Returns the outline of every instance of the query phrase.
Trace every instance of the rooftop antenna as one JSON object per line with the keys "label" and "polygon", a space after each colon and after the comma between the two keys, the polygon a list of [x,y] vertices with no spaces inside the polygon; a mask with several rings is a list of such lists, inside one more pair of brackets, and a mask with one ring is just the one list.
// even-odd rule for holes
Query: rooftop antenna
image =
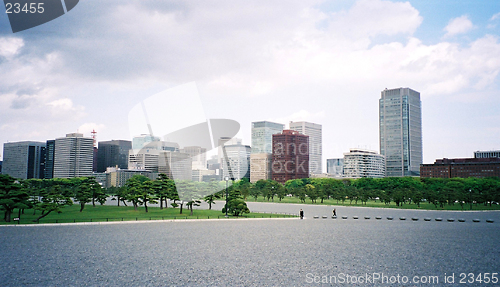
{"label": "rooftop antenna", "polygon": [[97,147],[96,135],[97,133],[94,128],[93,131],[91,133],[92,136],[91,136],[93,139],[93,144],[94,148]]}

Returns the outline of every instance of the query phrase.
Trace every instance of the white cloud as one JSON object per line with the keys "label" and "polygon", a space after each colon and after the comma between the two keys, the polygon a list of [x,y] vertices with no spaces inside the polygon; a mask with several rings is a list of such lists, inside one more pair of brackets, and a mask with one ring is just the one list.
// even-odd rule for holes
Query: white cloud
{"label": "white cloud", "polygon": [[495,14],[490,18],[490,21],[493,21],[500,18],[500,12]]}
{"label": "white cloud", "polygon": [[[114,8],[101,7],[100,13],[81,13],[89,16],[72,20],[74,34],[69,37],[56,31],[50,39],[25,35],[24,46],[9,50],[11,56],[4,62],[0,57],[0,120],[3,128],[0,134],[0,142],[6,138],[22,140],[30,131],[37,130],[44,139],[63,136],[79,127],[89,130],[94,123],[106,123],[98,139],[127,138],[126,113],[139,101],[166,88],[193,81],[197,84],[209,118],[232,118],[242,123],[242,137],[249,137],[249,122],[267,119],[287,124],[291,120],[323,123],[325,140],[338,156],[349,148],[361,144],[376,146],[378,141],[377,99],[384,88],[409,87],[421,92],[424,103],[431,99],[445,105],[447,101],[480,102],[478,95],[489,101],[495,100],[500,68],[500,44],[497,36],[486,35],[464,44],[438,40],[428,45],[415,36],[424,18],[409,2],[374,1],[362,0],[342,11],[330,12],[319,10],[319,0],[289,1],[286,6],[280,2],[259,0],[250,2],[179,2],[175,5],[156,1],[110,1],[101,4]],[[465,33],[474,27],[466,15],[450,21],[446,31],[450,35]],[[335,140],[327,137],[335,133]]]}
{"label": "white cloud", "polygon": [[396,2],[376,0],[360,0],[355,3],[354,6],[347,11],[333,13],[330,18],[330,32],[339,33],[349,38],[362,38],[380,35],[413,34],[420,25],[423,20],[418,11],[408,2]]}
{"label": "white cloud", "polygon": [[10,37],[0,37],[0,56],[2,56],[6,58],[10,58],[14,56],[19,53],[20,49],[24,46],[24,41],[22,38]]}
{"label": "white cloud", "polygon": [[444,29],[444,31],[446,31],[445,37],[453,36],[459,34],[464,34],[476,27],[473,24],[469,19],[467,15],[464,15],[450,20],[448,24]]}

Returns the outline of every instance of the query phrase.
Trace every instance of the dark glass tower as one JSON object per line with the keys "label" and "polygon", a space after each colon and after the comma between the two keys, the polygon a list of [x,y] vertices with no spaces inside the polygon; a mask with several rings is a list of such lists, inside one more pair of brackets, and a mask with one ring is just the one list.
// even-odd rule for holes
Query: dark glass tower
{"label": "dark glass tower", "polygon": [[128,158],[129,150],[132,149],[132,142],[124,140],[113,140],[111,141],[103,141],[98,143],[97,156],[97,172],[105,172],[107,167],[114,167],[118,166],[118,168],[123,169],[128,169]]}

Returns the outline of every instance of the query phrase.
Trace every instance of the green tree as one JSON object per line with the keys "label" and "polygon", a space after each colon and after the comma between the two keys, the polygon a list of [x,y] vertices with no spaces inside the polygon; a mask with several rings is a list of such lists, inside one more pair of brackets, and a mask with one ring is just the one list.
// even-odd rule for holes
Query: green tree
{"label": "green tree", "polygon": [[82,182],[87,184],[90,186],[92,194],[92,203],[93,207],[95,207],[95,203],[96,201],[100,203],[100,205],[104,205],[106,201],[107,196],[100,184],[96,181],[95,177],[87,177],[82,180]]}
{"label": "green tree", "polygon": [[148,203],[152,203],[153,204],[157,203],[156,198],[154,194],[154,182],[148,179],[142,183],[140,187],[139,198],[140,202],[138,203],[145,206],[145,212],[148,212]]}
{"label": "green tree", "polygon": [[116,197],[117,201],[119,207],[120,205],[120,200],[126,207],[127,205],[125,201],[127,196],[127,190],[126,186],[122,186],[120,187],[116,187],[112,189],[113,191],[113,195]]}
{"label": "green tree", "polygon": [[250,196],[255,197],[253,198],[257,201],[258,198],[261,194],[261,192],[259,188],[254,185],[250,188]]}
{"label": "green tree", "polygon": [[146,177],[142,175],[134,175],[134,176],[128,179],[126,183],[127,192],[126,199],[128,201],[132,203],[135,211],[136,210],[137,212],[138,206],[141,202],[141,198],[143,190],[142,191],[142,186],[143,182],[149,181],[149,178]]}
{"label": "green tree", "polygon": [[281,184],[277,182],[276,189],[276,194],[280,201],[286,196],[287,192],[284,186]]}
{"label": "green tree", "polygon": [[7,223],[11,221],[11,215],[15,208],[28,208],[30,203],[29,202],[29,196],[27,192],[21,188],[21,186],[16,180],[16,179],[8,175],[4,175],[0,174],[0,205],[4,211],[4,219]]}
{"label": "green tree", "polygon": [[237,198],[233,198],[235,199],[231,199],[228,203],[226,207],[226,204],[222,210],[223,214],[224,213],[226,212],[226,208],[228,208],[227,212],[233,215],[234,216],[239,216],[244,214],[245,213],[250,213],[250,211],[247,206],[247,205],[243,199]]}
{"label": "green tree", "polygon": [[91,202],[93,197],[92,198],[93,194],[92,187],[88,181],[81,181],[79,185],[76,188],[74,198],[80,205],[80,212],[82,212],[83,211],[86,204]]}
{"label": "green tree", "polygon": [[216,180],[214,179],[213,179],[208,183],[207,188],[209,193],[210,194],[204,197],[204,201],[208,203],[209,205],[209,210],[211,210],[212,206],[212,204],[215,204],[215,200],[221,198],[221,195],[219,191],[219,186]]}
{"label": "green tree", "polygon": [[161,175],[160,173],[157,179],[154,183],[153,189],[155,190],[155,194],[158,199],[159,199],[160,205],[160,209],[163,209],[163,202],[165,202],[165,209],[167,206],[167,199],[171,198],[173,193],[175,189],[175,183],[173,180],[169,179],[167,175],[162,173]]}
{"label": "green tree", "polygon": [[53,212],[62,213],[61,209],[65,206],[71,206],[73,203],[71,199],[71,192],[62,188],[60,184],[57,184],[56,180],[53,185],[43,190],[41,196],[41,202],[35,207],[42,212],[38,218],[33,221],[36,222]]}
{"label": "green tree", "polygon": [[316,188],[311,184],[306,184],[304,188],[305,190],[305,194],[310,198],[311,202],[311,203],[315,203],[315,202],[318,197],[318,193],[317,195]]}

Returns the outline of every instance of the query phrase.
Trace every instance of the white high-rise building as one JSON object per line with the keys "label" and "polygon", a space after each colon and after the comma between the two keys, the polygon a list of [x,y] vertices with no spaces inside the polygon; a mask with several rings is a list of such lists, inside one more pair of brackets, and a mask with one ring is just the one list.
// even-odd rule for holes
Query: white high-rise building
{"label": "white high-rise building", "polygon": [[381,92],[381,97],[379,101],[379,110],[380,154],[385,155],[386,167],[386,175],[390,177],[419,176],[423,157],[422,150],[422,130],[420,93],[408,88],[398,88],[396,89],[386,89]]}
{"label": "white high-rise building", "polygon": [[83,134],[79,133],[71,133],[62,138],[57,138],[55,141],[54,156],[54,178],[68,178],[92,176],[93,168],[93,164],[94,142],[93,138],[89,138],[83,137]]}
{"label": "white high-rise building", "polygon": [[[223,178],[227,176],[235,180],[239,180],[243,178],[250,178],[250,156],[251,150],[250,146],[240,144],[230,145],[224,144],[223,148],[227,157],[228,158],[224,157],[222,164],[223,170]],[[230,168],[228,168],[228,163]]]}
{"label": "white high-rise building", "polygon": [[221,165],[223,164],[224,160],[224,156],[222,147],[225,145],[241,145],[243,140],[235,137],[234,138],[226,137],[220,137],[218,141],[218,160]]}
{"label": "white high-rise building", "polygon": [[301,134],[309,136],[309,174],[322,174],[322,125],[303,121],[300,122],[290,122],[290,130],[298,131]]}
{"label": "white high-rise building", "polygon": [[344,177],[351,178],[360,178],[365,177],[376,178],[380,178],[385,176],[385,161],[384,157],[376,152],[362,149],[350,149],[350,153],[344,153],[344,157],[343,164],[344,162],[343,171]]}

